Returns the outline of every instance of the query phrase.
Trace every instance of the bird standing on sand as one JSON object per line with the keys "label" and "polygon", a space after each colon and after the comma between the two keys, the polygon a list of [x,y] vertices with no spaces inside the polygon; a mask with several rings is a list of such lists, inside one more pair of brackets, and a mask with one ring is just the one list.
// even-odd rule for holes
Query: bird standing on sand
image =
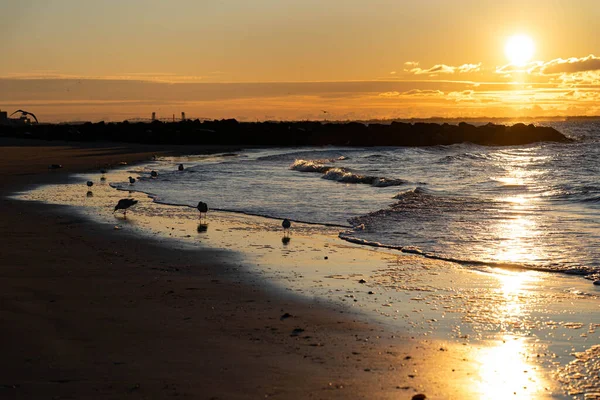
{"label": "bird standing on sand", "polygon": [[151,171],[151,176],[152,178],[156,178],[158,175],[157,171],[153,171],[155,170]]}
{"label": "bird standing on sand", "polygon": [[138,203],[138,201],[137,200],[125,198],[126,199],[120,199],[114,209],[113,213],[117,211],[118,210],[124,210],[124,216],[126,219],[126,215],[127,209],[134,205]]}
{"label": "bird standing on sand", "polygon": [[128,177],[129,181],[130,184],[134,184],[136,180],[132,177],[130,176]]}
{"label": "bird standing on sand", "polygon": [[285,238],[288,234],[289,236],[289,230],[291,226],[291,221],[287,218],[283,220],[282,225],[282,226],[284,230],[284,236]]}
{"label": "bird standing on sand", "polygon": [[88,187],[92,187],[93,186],[93,182],[91,181],[87,181],[87,183],[86,183]]}
{"label": "bird standing on sand", "polygon": [[206,219],[206,214],[208,210],[208,208],[207,203],[200,201],[197,206],[197,208],[200,213],[200,220],[202,220],[202,216],[204,212],[204,214]]}
{"label": "bird standing on sand", "polygon": [[183,171],[184,169],[184,168],[183,164],[179,164],[178,169],[179,171]]}

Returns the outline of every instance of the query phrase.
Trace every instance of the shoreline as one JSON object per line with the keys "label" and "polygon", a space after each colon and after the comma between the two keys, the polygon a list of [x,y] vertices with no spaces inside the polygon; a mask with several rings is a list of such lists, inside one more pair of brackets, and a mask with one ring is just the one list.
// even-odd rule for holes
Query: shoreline
{"label": "shoreline", "polygon": [[[426,390],[449,394],[453,391],[442,378],[422,388],[424,380],[407,377],[408,372],[392,379],[388,368],[407,353],[418,354],[423,344],[416,342],[402,348],[398,354],[381,353],[386,346],[356,339],[356,335],[368,338],[377,331],[372,325],[355,321],[316,303],[271,292],[241,281],[235,266],[223,262],[227,257],[220,251],[201,250],[180,252],[157,247],[141,238],[127,237],[122,244],[112,230],[64,213],[62,207],[21,202],[4,198],[8,190],[21,190],[31,184],[69,181],[68,176],[47,171],[48,160],[60,160],[66,173],[90,169],[107,162],[143,160],[157,149],[136,157],[131,153],[92,155],[83,160],[72,157],[66,149],[56,146],[35,146],[3,142],[0,148],[4,161],[0,177],[4,183],[1,230],[6,249],[3,253],[3,310],[1,316],[5,337],[1,370],[4,376],[0,390],[8,398],[31,398],[59,396],[97,398],[130,396],[137,397],[202,396],[220,398],[253,398],[277,395],[282,398],[305,398],[310,395],[325,398],[371,397],[382,398]],[[310,334],[289,336],[300,326]],[[35,165],[27,160],[44,152]],[[295,316],[287,320],[279,320],[285,312]],[[77,155],[95,152],[84,148]]]}
{"label": "shoreline", "polygon": [[[221,218],[215,223],[219,228],[210,230],[209,243],[212,235],[216,236],[211,244],[203,245],[201,250],[180,249],[167,245],[158,250],[150,250],[151,253],[160,252],[186,258],[187,253],[202,255],[212,254],[221,260],[215,261],[219,266],[216,270],[227,269],[226,278],[219,279],[219,285],[230,279],[234,282],[234,289],[226,294],[228,305],[236,304],[231,295],[251,281],[252,293],[259,293],[267,298],[266,302],[267,308],[274,298],[289,304],[289,308],[300,307],[301,313],[285,311],[295,316],[292,320],[286,318],[280,322],[302,320],[302,324],[308,320],[310,326],[318,316],[316,325],[322,324],[327,329],[293,328],[306,330],[290,337],[296,345],[295,349],[275,357],[277,365],[283,364],[287,370],[290,366],[283,362],[285,358],[305,349],[306,343],[317,352],[320,365],[329,364],[320,353],[328,350],[332,360],[338,360],[333,367],[329,365],[325,370],[332,368],[341,376],[347,376],[344,383],[327,383],[325,393],[320,386],[304,389],[303,395],[296,393],[298,382],[305,382],[305,377],[285,389],[284,398],[296,397],[303,398],[308,394],[324,393],[323,398],[349,397],[349,390],[341,390],[341,386],[351,388],[352,394],[358,397],[384,398],[402,396],[421,391],[428,394],[428,398],[456,398],[459,393],[459,398],[481,398],[482,393],[487,393],[494,382],[483,384],[485,379],[482,361],[495,345],[501,350],[503,346],[501,338],[487,337],[484,341],[485,331],[480,331],[481,338],[477,340],[477,331],[470,333],[452,331],[440,336],[436,331],[464,325],[464,318],[484,319],[493,317],[493,307],[503,307],[510,304],[501,298],[492,301],[490,305],[481,304],[492,309],[480,309],[477,314],[473,314],[460,302],[469,300],[482,284],[489,285],[497,285],[497,280],[514,281],[515,276],[509,275],[502,277],[493,272],[479,272],[489,276],[479,277],[477,272],[446,269],[450,264],[423,261],[420,257],[409,254],[394,260],[389,257],[397,257],[378,250],[371,251],[360,246],[336,243],[342,241],[335,236],[331,237],[332,242],[328,244],[327,235],[321,235],[312,240],[302,233],[302,228],[292,236],[292,246],[309,250],[288,250],[277,253],[274,243],[279,240],[278,233],[263,225],[254,230],[241,225],[249,223],[242,218],[230,225],[232,218]],[[339,266],[347,264],[346,270],[337,271],[342,275],[323,276],[313,272],[314,268],[321,269],[322,262],[309,252],[319,248],[327,250],[331,259],[328,263],[335,263]],[[164,233],[155,238],[150,235],[136,237],[136,231],[129,232],[129,226],[123,231],[114,231],[110,225],[104,224],[103,228],[92,227],[93,230],[101,230],[102,234],[113,238],[126,236],[128,241],[135,243],[136,248],[143,245],[137,242],[146,242],[148,237],[160,244],[158,237],[167,237]],[[364,272],[365,265],[383,263],[382,267],[378,267],[368,278],[367,286],[376,292],[372,303],[362,293],[367,293],[356,282],[354,267]],[[406,315],[401,318],[391,318],[388,311],[390,306],[385,299],[395,291],[404,301],[397,297],[391,303],[405,312],[415,312],[419,307],[412,304],[433,304],[429,310],[419,310],[423,315],[423,319]],[[547,382],[547,386],[526,389],[523,395],[535,393],[536,398],[562,398],[556,388],[548,390],[551,385],[541,372],[536,374],[536,379]],[[251,249],[241,253],[237,250],[213,250],[217,248],[233,248],[231,244],[227,244],[222,235],[216,233],[221,230],[232,232],[248,232],[238,236],[234,233],[231,242],[247,241],[243,247]],[[456,296],[446,284],[454,280],[473,288],[474,292]],[[435,327],[440,324],[432,321],[440,318],[440,306],[449,300],[453,303],[456,309],[441,313],[442,322],[444,317],[454,321],[441,324],[447,328]],[[184,274],[186,279],[196,278],[197,270],[186,264],[187,268],[176,271],[166,269],[165,273]],[[510,340],[518,340],[518,349],[509,346],[508,350],[529,351],[525,344],[529,339],[517,336]],[[270,336],[265,331],[255,327],[254,341],[263,342]],[[347,353],[347,347],[357,346],[368,346],[368,350],[355,351],[344,359],[342,355]],[[376,318],[367,318],[368,313],[364,307],[377,307],[381,315]],[[409,282],[408,286],[404,283],[395,289],[390,285],[389,278],[395,283],[398,276]],[[272,272],[279,266],[286,264],[293,267],[291,274],[286,270]],[[347,302],[353,299],[359,306],[359,310],[354,312]],[[521,384],[520,376],[500,377],[513,379],[512,385]],[[323,286],[322,290],[317,288],[312,291],[306,291],[307,282],[311,285]],[[120,249],[123,257],[131,257],[131,249]],[[277,335],[279,345],[294,346]],[[283,283],[283,288],[277,288],[264,280]],[[512,314],[505,314],[509,323],[518,322]],[[194,226],[176,228],[184,232],[189,232]],[[539,301],[544,297],[539,295],[530,296],[532,300]],[[387,367],[370,368],[371,364],[381,365],[382,361]],[[328,293],[337,287],[343,288],[340,293]],[[233,264],[232,254],[242,254]],[[297,348],[297,341],[306,340],[305,345]],[[180,294],[181,288],[169,294],[173,297]],[[473,382],[479,382],[481,387],[476,390],[472,386]],[[135,225],[145,222],[135,216]],[[278,316],[271,313],[269,319],[278,320]],[[353,357],[359,358],[358,364],[350,362]],[[202,287],[202,291],[211,289],[212,279],[208,287]],[[269,329],[279,330],[281,327],[269,325]],[[315,333],[324,334],[327,339],[319,338]],[[250,267],[255,261],[263,266]],[[247,305],[237,303],[236,309]],[[183,292],[185,298],[189,288],[185,288]],[[269,258],[269,252],[274,252],[275,256]],[[194,283],[194,294],[199,290]],[[290,259],[285,257],[294,257],[294,262],[290,263]],[[157,246],[143,244],[153,249]],[[417,272],[409,270],[418,266]],[[390,382],[402,382],[395,386]],[[160,203],[151,203],[160,208]],[[361,389],[355,387],[359,381]],[[332,386],[338,388],[331,393]],[[435,289],[433,294],[428,285]],[[251,221],[250,225],[261,223]],[[390,351],[388,346],[393,346],[394,350]],[[406,361],[409,354],[412,361]],[[534,275],[532,279],[542,279]],[[284,310],[278,309],[282,316]],[[287,284],[289,289],[282,290]],[[257,257],[248,257],[254,253]],[[330,320],[336,320],[335,326]],[[490,323],[488,322],[474,321],[478,323]],[[255,235],[262,235],[256,240]],[[176,281],[170,274],[171,281]],[[441,374],[439,365],[443,366]],[[190,282],[179,282],[184,285]],[[310,368],[316,367],[311,363]],[[526,364],[519,364],[518,368]],[[374,332],[378,332],[374,338]],[[403,358],[400,354],[406,354]]]}

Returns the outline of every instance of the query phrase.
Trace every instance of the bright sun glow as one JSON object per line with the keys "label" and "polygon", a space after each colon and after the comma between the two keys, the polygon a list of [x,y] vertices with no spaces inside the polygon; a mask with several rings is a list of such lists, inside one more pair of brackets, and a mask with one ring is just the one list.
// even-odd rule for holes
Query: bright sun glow
{"label": "bright sun glow", "polygon": [[512,64],[518,66],[522,66],[526,64],[534,56],[535,46],[533,40],[529,36],[523,35],[516,35],[509,38],[505,46],[505,54]]}

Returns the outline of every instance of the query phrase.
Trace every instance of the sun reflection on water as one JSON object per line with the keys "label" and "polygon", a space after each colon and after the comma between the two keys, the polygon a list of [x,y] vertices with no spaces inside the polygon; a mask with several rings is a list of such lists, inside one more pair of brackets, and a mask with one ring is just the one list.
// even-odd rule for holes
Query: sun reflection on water
{"label": "sun reflection on water", "polygon": [[491,346],[480,349],[477,358],[480,366],[478,380],[479,389],[486,399],[496,400],[511,398],[526,399],[536,399],[546,397],[548,384],[532,362],[533,356],[531,346],[526,335],[529,310],[528,306],[532,300],[530,288],[539,280],[538,273],[531,271],[497,271],[498,286],[495,290],[499,295],[496,311],[496,318],[503,333],[499,339],[491,341]]}
{"label": "sun reflection on water", "polygon": [[490,400],[502,400],[510,398],[527,399],[536,399],[544,397],[545,384],[536,367],[528,361],[529,351],[526,344],[525,338],[507,335],[490,347],[483,348],[478,356],[478,360],[480,364],[478,385],[480,393],[484,394],[484,398]]}

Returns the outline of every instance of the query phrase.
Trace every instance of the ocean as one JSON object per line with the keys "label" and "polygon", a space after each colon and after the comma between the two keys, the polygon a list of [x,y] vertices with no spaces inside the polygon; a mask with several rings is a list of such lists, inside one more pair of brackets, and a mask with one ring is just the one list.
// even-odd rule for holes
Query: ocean
{"label": "ocean", "polygon": [[[367,245],[389,247],[470,265],[497,265],[557,271],[594,277],[600,270],[600,122],[544,122],[573,139],[573,143],[538,143],[524,146],[490,147],[468,144],[427,147],[342,148],[338,147],[249,149],[238,153],[184,158],[184,171],[177,171],[177,163],[182,159],[160,158],[137,171],[137,183],[119,182],[110,184],[117,189],[148,193],[159,203],[195,207],[200,200],[208,203],[210,209],[228,211],[316,224],[339,226],[340,238]],[[151,178],[150,170],[158,170],[158,177]]]}

